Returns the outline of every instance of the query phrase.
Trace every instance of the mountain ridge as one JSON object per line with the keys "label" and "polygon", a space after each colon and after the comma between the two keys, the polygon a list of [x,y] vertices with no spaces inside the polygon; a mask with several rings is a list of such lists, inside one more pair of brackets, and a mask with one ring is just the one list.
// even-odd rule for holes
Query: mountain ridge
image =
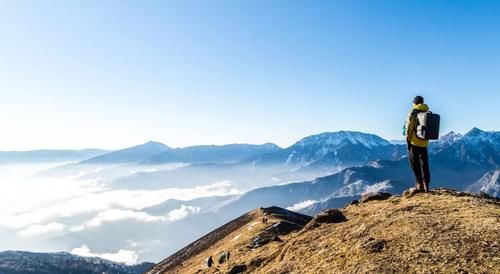
{"label": "mountain ridge", "polygon": [[259,144],[261,145],[253,144],[237,144],[215,145],[199,145],[172,149],[152,156],[142,161],[141,164],[160,164],[172,162],[206,163],[207,162],[236,162],[255,155],[269,152],[281,149],[280,147],[272,143]]}
{"label": "mountain ridge", "polygon": [[172,149],[162,143],[153,141],[148,141],[146,143],[122,149],[118,150],[86,160],[80,162],[80,164],[91,164],[114,163],[127,163],[140,161],[145,158],[150,157],[159,153]]}

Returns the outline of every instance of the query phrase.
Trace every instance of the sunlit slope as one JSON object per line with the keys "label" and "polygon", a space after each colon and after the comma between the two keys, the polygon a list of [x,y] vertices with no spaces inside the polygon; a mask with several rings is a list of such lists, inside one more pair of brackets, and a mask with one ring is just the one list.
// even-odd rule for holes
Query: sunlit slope
{"label": "sunlit slope", "polygon": [[[254,245],[256,237],[283,219],[270,213],[268,224],[263,224],[262,219],[266,210],[256,210],[242,216],[238,224],[219,239],[211,243],[205,242],[200,250],[182,258],[177,264],[166,267],[175,255],[158,264],[150,273],[238,273],[243,270],[247,273],[500,273],[500,202],[494,199],[475,196],[466,193],[440,189],[428,194],[420,194],[407,198],[395,196],[350,205],[343,209],[324,212],[318,215],[303,227],[295,227],[295,231],[277,236],[277,239],[261,245]],[[230,251],[230,259],[222,263],[218,262],[221,252]],[[214,264],[211,268],[207,266],[206,260],[209,256],[213,256]]]}

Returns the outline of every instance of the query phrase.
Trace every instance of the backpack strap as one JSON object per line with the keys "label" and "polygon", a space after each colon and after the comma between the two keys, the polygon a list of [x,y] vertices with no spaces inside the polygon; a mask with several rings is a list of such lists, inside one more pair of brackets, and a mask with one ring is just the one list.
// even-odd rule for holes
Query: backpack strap
{"label": "backpack strap", "polygon": [[418,113],[422,112],[422,111],[415,109],[413,109],[410,115],[411,116],[410,119],[415,121],[414,122],[413,124],[414,126],[413,130],[414,129],[415,131],[418,125],[418,121],[417,116]]}

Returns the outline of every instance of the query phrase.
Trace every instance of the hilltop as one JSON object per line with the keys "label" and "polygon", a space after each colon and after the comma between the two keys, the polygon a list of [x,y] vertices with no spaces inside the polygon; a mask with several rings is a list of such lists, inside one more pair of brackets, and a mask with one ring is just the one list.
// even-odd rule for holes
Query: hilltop
{"label": "hilltop", "polygon": [[[418,194],[412,197],[391,196],[386,194],[365,195],[361,203],[354,202],[343,208],[324,211],[313,218],[276,207],[256,209],[217,229],[156,265],[149,273],[321,273],[500,273],[500,200],[440,188],[428,194]],[[211,255],[214,261],[213,267],[207,267],[206,260]],[[231,256],[223,255],[229,251]],[[262,220],[267,217],[267,224]],[[218,263],[221,257],[224,262]]]}

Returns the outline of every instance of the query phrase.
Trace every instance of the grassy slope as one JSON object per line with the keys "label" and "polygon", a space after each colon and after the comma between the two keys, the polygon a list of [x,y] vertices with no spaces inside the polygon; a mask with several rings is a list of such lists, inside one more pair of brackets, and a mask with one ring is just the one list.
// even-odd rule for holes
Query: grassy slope
{"label": "grassy slope", "polygon": [[[293,233],[280,237],[284,242],[272,242],[255,250],[246,247],[253,236],[266,227],[260,220],[261,216],[258,210],[251,212],[252,220],[200,253],[190,258],[171,273],[226,273],[233,265],[246,264],[250,273],[491,273],[500,273],[500,202],[442,190],[427,194],[418,194],[410,198],[392,197],[384,201],[372,201],[358,205],[352,205],[342,210],[348,221],[340,223],[322,224],[318,227]],[[230,262],[208,269],[204,264],[205,259],[211,254],[216,262],[218,255],[223,250],[231,250]],[[279,221],[271,216],[270,223]],[[250,230],[250,224],[254,224]]]}

